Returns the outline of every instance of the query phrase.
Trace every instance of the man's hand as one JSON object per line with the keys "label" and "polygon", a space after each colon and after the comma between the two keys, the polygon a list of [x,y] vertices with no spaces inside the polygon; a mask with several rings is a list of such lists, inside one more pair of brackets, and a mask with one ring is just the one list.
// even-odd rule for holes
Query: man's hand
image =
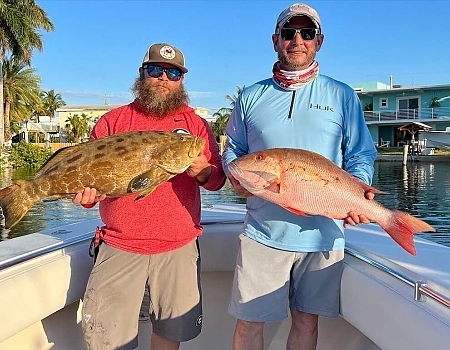
{"label": "man's hand", "polygon": [[[361,223],[368,224],[370,223],[370,221],[365,215],[359,214],[359,215],[352,211],[351,211],[347,214],[348,216],[344,220],[344,226],[345,228],[349,226],[355,226]],[[366,199],[371,200],[375,197],[374,193],[370,191],[366,191],[365,194]]]}
{"label": "man's hand", "polygon": [[201,153],[194,161],[191,165],[186,171],[187,175],[193,177],[195,177],[199,182],[203,184],[207,182],[209,179],[211,175],[212,169],[211,171],[211,166],[208,161],[205,155]]}
{"label": "man's hand", "polygon": [[97,195],[97,192],[95,188],[90,188],[88,187],[83,190],[83,192],[78,192],[72,200],[73,203],[76,204],[87,205],[94,204],[106,198],[106,194]]}
{"label": "man's hand", "polygon": [[247,198],[251,196],[253,195],[248,191],[240,184],[238,180],[236,180],[230,173],[228,177],[228,178],[234,190],[239,196]]}

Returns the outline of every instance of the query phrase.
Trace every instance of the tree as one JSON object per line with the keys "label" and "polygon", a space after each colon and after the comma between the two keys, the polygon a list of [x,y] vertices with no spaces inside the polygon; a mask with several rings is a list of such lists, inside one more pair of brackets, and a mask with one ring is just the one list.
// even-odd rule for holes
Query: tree
{"label": "tree", "polygon": [[78,143],[82,142],[85,137],[91,132],[92,128],[91,121],[91,117],[83,113],[80,116],[77,114],[69,116],[66,121],[65,130],[69,138],[69,141]]}
{"label": "tree", "polygon": [[42,92],[41,95],[43,107],[47,114],[50,118],[50,122],[54,117],[55,115],[55,111],[59,108],[67,104],[66,103],[63,99],[62,100],[61,94],[57,93],[52,89],[52,90]]}
{"label": "tree", "polygon": [[0,3],[0,97],[0,147],[3,147],[5,136],[5,127],[4,112],[3,79],[2,65],[8,53],[23,61],[26,65],[30,65],[32,56],[33,49],[43,50],[43,45],[40,30],[50,31],[54,28],[46,13],[40,6],[36,5],[34,0],[1,0]]}
{"label": "tree", "polygon": [[440,99],[438,97],[434,96],[431,100],[429,106],[429,108],[436,108],[441,106],[440,101]]}
{"label": "tree", "polygon": [[373,111],[373,103],[366,103],[364,107],[364,111]]}
{"label": "tree", "polygon": [[23,120],[29,120],[31,113],[29,106],[40,103],[40,84],[41,80],[39,76],[35,75],[35,68],[27,68],[27,64],[14,56],[3,61],[3,78],[4,100],[4,140],[8,142],[11,138],[10,124],[13,122],[19,122]]}
{"label": "tree", "polygon": [[222,107],[218,112],[231,114],[232,110],[234,107],[236,103],[238,97],[245,87],[244,85],[243,87],[237,86],[237,93],[232,95],[226,95],[225,98],[229,100],[230,100],[230,104],[231,108],[229,107]]}
{"label": "tree", "polygon": [[213,132],[216,137],[217,141],[221,135],[225,135],[225,132],[226,126],[231,115],[231,113],[224,110],[225,109],[221,109],[216,112],[212,115],[217,118],[216,119],[215,121],[211,123],[211,127]]}

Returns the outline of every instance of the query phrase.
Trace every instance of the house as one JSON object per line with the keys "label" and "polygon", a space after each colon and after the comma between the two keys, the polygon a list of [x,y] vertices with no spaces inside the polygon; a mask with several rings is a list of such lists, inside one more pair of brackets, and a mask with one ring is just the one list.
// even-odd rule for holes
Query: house
{"label": "house", "polygon": [[379,146],[395,146],[399,147],[410,142],[412,134],[398,129],[404,124],[415,121],[423,123],[429,126],[435,131],[446,130],[450,125],[450,84],[412,87],[406,87],[392,84],[392,77],[389,85],[379,82],[351,84],[361,101],[364,111],[365,119],[375,144]]}
{"label": "house", "polygon": [[118,105],[111,105],[105,104],[103,105],[67,105],[60,108],[55,111],[58,113],[60,126],[61,129],[64,129],[69,118],[75,115],[81,116],[83,113],[92,119],[90,120],[94,123],[104,114],[109,111],[120,106]]}

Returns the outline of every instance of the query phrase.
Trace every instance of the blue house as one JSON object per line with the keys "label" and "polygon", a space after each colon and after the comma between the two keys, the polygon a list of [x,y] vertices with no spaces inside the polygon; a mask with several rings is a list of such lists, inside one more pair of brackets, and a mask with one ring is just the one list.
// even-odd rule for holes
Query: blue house
{"label": "blue house", "polygon": [[433,131],[443,131],[450,126],[450,84],[413,87],[404,87],[400,85],[392,85],[392,79],[389,85],[378,82],[351,84],[357,93],[361,101],[364,111],[366,121],[375,144],[379,146],[400,146],[410,142],[412,135],[407,132],[399,130],[399,127],[410,122],[419,122],[427,125],[431,127]]}

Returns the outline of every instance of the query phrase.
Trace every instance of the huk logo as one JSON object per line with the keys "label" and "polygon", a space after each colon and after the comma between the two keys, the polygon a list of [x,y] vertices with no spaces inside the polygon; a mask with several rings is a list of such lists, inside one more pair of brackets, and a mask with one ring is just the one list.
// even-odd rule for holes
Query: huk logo
{"label": "huk logo", "polygon": [[315,104],[315,105],[311,103],[309,107],[311,109],[315,108],[316,109],[321,110],[334,112],[334,111],[333,107],[327,106],[322,106],[318,104]]}
{"label": "huk logo", "polygon": [[202,315],[200,315],[197,320],[196,322],[196,326],[199,327],[202,325]]}

